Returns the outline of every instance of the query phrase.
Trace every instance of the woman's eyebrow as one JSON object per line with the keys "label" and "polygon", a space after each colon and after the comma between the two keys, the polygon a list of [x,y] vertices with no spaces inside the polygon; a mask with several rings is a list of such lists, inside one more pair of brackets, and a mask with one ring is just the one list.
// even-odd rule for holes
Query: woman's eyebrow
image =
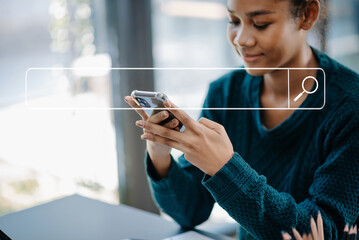
{"label": "woman's eyebrow", "polygon": [[[275,13],[274,11],[266,10],[257,10],[252,12],[246,13],[247,18],[248,17],[254,17],[260,15],[266,15]],[[235,14],[235,11],[230,9],[231,8],[227,7],[227,11],[232,14]]]}
{"label": "woman's eyebrow", "polygon": [[257,10],[259,11],[255,11],[247,13],[246,12],[246,16],[250,17],[254,17],[260,15],[266,15],[275,13],[274,11],[264,10]]}
{"label": "woman's eyebrow", "polygon": [[230,13],[235,13],[233,10],[229,9],[229,7],[227,7],[227,11]]}

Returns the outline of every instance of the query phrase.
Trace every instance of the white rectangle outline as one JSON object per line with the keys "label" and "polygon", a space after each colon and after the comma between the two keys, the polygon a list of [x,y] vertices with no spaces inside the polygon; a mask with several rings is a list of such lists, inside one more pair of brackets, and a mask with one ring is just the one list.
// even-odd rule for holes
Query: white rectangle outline
{"label": "white rectangle outline", "polygon": [[[28,81],[27,77],[29,71],[34,70],[95,70],[244,70],[248,69],[255,70],[288,70],[288,108],[174,108],[172,109],[193,110],[321,110],[325,107],[326,103],[326,76],[325,71],[321,68],[27,68],[25,75],[25,103],[26,107],[30,110],[134,110],[130,107],[126,108],[35,108],[28,106]],[[289,74],[290,70],[320,70],[323,72],[324,80],[324,103],[322,107],[318,108],[290,108],[290,100],[289,83],[290,85]],[[165,108],[157,108],[160,110],[165,110]]]}
{"label": "white rectangle outline", "polygon": [[287,69],[288,79],[288,110],[290,107],[290,79],[289,81],[290,77],[290,71],[291,70]]}

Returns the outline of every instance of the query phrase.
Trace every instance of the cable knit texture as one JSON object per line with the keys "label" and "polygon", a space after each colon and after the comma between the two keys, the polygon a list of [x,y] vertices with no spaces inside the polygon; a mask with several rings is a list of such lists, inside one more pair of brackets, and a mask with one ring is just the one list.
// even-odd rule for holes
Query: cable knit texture
{"label": "cable knit texture", "polygon": [[[187,161],[183,155],[177,161],[172,158],[170,171],[167,178],[159,179],[148,155],[146,161],[149,180],[153,195],[159,207],[184,227],[193,227],[208,219],[215,201],[231,215],[241,226],[239,239],[281,239],[281,230],[291,233],[292,226],[302,233],[310,231],[310,216],[316,217],[319,210],[322,214],[326,239],[339,239],[346,223],[354,223],[359,215],[359,78],[357,74],[336,62],[323,53],[313,49],[326,76],[326,87],[324,91],[324,73],[318,70],[317,77],[321,86],[315,94],[309,95],[300,107],[322,107],[324,92],[326,93],[325,107],[321,110],[297,110],[287,119],[275,128],[269,130],[262,126],[260,110],[243,110],[239,111],[229,110],[203,110],[201,115],[224,125],[234,147],[235,153],[228,163],[212,177],[206,175]],[[243,70],[238,70],[229,73],[211,84],[204,104],[205,108],[261,107],[259,97],[263,84],[263,77],[252,77]]]}

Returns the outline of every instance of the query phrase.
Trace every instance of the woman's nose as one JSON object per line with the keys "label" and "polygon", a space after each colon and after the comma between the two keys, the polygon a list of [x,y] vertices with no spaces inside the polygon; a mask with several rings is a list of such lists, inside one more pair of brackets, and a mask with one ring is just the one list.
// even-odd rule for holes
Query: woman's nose
{"label": "woman's nose", "polygon": [[251,47],[255,46],[256,42],[255,38],[253,36],[250,32],[250,30],[243,27],[243,28],[237,30],[234,40],[234,44],[241,47]]}

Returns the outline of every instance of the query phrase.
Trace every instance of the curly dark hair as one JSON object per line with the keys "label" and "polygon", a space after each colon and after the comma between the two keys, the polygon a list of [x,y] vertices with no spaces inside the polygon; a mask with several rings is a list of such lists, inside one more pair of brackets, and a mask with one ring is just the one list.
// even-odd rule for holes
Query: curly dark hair
{"label": "curly dark hair", "polygon": [[327,33],[328,17],[328,10],[326,6],[326,4],[327,0],[294,0],[290,0],[290,10],[294,18],[299,18],[303,16],[306,12],[307,6],[315,1],[318,1],[320,4],[319,22],[319,26],[316,31],[318,32],[320,38],[321,46],[321,47],[324,52],[326,48],[326,44],[325,37]]}

